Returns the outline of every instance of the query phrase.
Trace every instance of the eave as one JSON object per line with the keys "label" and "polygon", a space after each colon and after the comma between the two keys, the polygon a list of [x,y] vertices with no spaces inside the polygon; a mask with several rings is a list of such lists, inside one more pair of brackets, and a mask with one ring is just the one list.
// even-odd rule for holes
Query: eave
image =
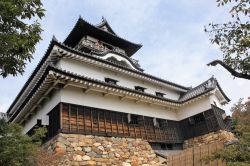
{"label": "eave", "polygon": [[51,66],[48,66],[46,70],[40,79],[25,99],[23,103],[20,103],[20,106],[18,108],[10,118],[9,121],[19,122],[19,120],[16,120],[18,117],[23,116],[27,117],[32,114],[35,109],[41,107],[40,103],[42,103],[43,99],[47,99],[49,94],[51,90],[56,89],[65,88],[69,86],[81,88],[84,93],[89,93],[89,91],[93,91],[97,92],[102,93],[104,97],[111,95],[119,96],[120,100],[132,99],[137,103],[145,103],[150,105],[148,106],[156,105],[161,106],[167,109],[173,110],[173,111],[184,105],[194,102],[204,97],[209,95],[209,93],[206,93],[189,100],[182,102],[166,98],[159,97],[154,95],[143,92],[136,91],[136,90],[124,87],[117,85],[109,84],[99,80],[94,79],[66,71],[61,70]]}
{"label": "eave", "polygon": [[224,98],[226,102],[230,102],[231,101],[227,95],[225,94],[217,80],[216,79],[216,83],[217,87],[221,94]]}
{"label": "eave", "polygon": [[34,70],[28,79],[25,83],[16,97],[12,103],[7,111],[7,113],[11,113],[10,112],[13,108],[14,106],[22,96],[23,95],[25,90],[27,90],[27,89],[29,85],[30,84],[31,84],[37,74],[40,69],[41,71],[42,66],[44,66],[45,62],[48,58],[48,57],[50,54],[56,42],[57,41],[53,38],[50,43],[48,48],[45,54],[38,64],[35,68]]}
{"label": "eave", "polygon": [[101,28],[105,26],[108,28],[108,32],[113,33],[111,34],[118,36],[116,34],[109,24],[107,20],[103,17],[102,18],[102,22],[100,24],[96,25],[96,27]]}

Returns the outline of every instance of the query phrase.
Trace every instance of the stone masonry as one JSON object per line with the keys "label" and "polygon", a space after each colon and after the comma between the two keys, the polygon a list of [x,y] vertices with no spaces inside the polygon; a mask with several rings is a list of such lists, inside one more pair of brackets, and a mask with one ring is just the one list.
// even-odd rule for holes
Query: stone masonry
{"label": "stone masonry", "polygon": [[86,165],[93,166],[91,165],[108,166],[139,166],[160,165],[159,159],[154,152],[148,142],[141,139],[124,138],[108,137],[104,137],[88,135],[66,134],[59,134],[44,145],[45,149],[56,154],[57,156],[61,156],[58,160],[59,166],[69,166],[73,165],[77,166]]}
{"label": "stone masonry", "polygon": [[206,144],[208,144],[216,142],[224,142],[236,140],[236,139],[233,133],[223,130],[218,130],[220,131],[213,132],[203,135],[189,139],[184,141],[184,146],[183,144],[184,149],[195,146],[200,146]]}

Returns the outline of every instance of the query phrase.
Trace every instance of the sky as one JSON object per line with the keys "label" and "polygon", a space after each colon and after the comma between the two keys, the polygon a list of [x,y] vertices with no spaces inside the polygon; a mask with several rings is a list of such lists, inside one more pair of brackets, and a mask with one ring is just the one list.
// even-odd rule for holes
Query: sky
{"label": "sky", "polygon": [[136,43],[140,43],[144,46],[132,57],[138,60],[145,72],[185,86],[196,86],[213,76],[216,78],[224,91],[232,101],[223,108],[230,114],[230,108],[241,98],[247,99],[250,95],[250,81],[233,77],[223,68],[219,66],[209,68],[206,64],[216,59],[222,59],[222,54],[218,48],[210,43],[208,34],[204,33],[204,26],[211,22],[220,23],[227,22],[230,18],[228,12],[229,8],[218,8],[215,0],[210,1],[204,0],[180,0],[176,1],[164,0],[72,0],[54,0],[52,1],[42,1],[46,10],[46,16],[40,21],[43,30],[42,35],[43,40],[36,46],[36,51],[34,54],[34,58],[29,64],[27,61],[27,66],[24,74],[16,77],[10,76],[4,79],[0,77],[0,112],[6,112],[8,108],[44,54],[54,34],[59,41],[63,42],[74,26],[80,16],[87,21],[95,25],[101,22],[102,15],[106,18],[114,31],[121,37]]}

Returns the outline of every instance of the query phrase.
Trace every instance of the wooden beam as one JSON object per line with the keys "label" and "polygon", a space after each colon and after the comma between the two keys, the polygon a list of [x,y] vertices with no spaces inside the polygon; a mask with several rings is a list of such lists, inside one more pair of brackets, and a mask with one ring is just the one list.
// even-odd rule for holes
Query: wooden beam
{"label": "wooden beam", "polygon": [[115,113],[116,120],[117,132],[117,136],[119,134],[118,127],[118,115],[117,117],[118,113]]}
{"label": "wooden beam", "polygon": [[89,88],[83,85],[76,84],[70,83],[65,83],[63,87],[64,88],[66,88],[70,86],[75,87],[86,89],[87,89]]}
{"label": "wooden beam", "polygon": [[[125,123],[127,123],[128,131],[128,135],[131,136],[130,129],[130,125],[128,121]],[[129,115],[127,114],[126,114],[127,116]]]}
{"label": "wooden beam", "polygon": [[97,113],[98,125],[98,133],[100,133],[100,124],[99,111],[97,109]]}
{"label": "wooden beam", "polygon": [[120,100],[124,101],[127,97],[128,96],[124,96],[120,97]]}
{"label": "wooden beam", "polygon": [[64,90],[66,88],[70,85],[67,80],[63,87]]}
{"label": "wooden beam", "polygon": [[135,137],[136,139],[137,137],[135,124],[133,124],[134,131]]}
{"label": "wooden beam", "polygon": [[106,111],[104,111],[104,123],[105,133],[107,134],[106,121]]}
{"label": "wooden beam", "polygon": [[78,114],[79,116],[78,109],[78,105],[76,108],[76,119],[77,131],[79,134],[79,127],[78,118],[79,120]]}
{"label": "wooden beam", "polygon": [[83,89],[83,93],[87,93],[86,94],[90,92],[92,90],[94,90],[92,88],[88,87],[85,89]]}
{"label": "wooden beam", "polygon": [[86,118],[85,109],[82,105],[83,115],[83,122],[84,128],[84,132],[86,132],[86,123],[85,125],[86,121]]}
{"label": "wooden beam", "polygon": [[122,112],[122,124],[123,136],[125,136],[124,125],[123,117],[124,115]]}
{"label": "wooden beam", "polygon": [[69,132],[71,132],[71,108],[70,104],[68,104],[68,108],[69,120]]}
{"label": "wooden beam", "polygon": [[141,102],[141,100],[136,100],[135,103],[137,103]]}
{"label": "wooden beam", "polygon": [[107,92],[109,93],[103,93],[103,97],[108,97],[106,96],[111,95],[111,93]]}
{"label": "wooden beam", "polygon": [[146,128],[145,121],[145,117],[143,115],[143,122],[145,133],[146,139],[148,139],[147,129]]}
{"label": "wooden beam", "polygon": [[112,113],[110,111],[110,118],[111,130],[111,136],[113,134],[112,123]]}
{"label": "wooden beam", "polygon": [[63,105],[64,104],[60,103],[59,106],[60,120],[60,129],[64,128],[63,127],[63,116],[62,118]]}
{"label": "wooden beam", "polygon": [[92,107],[90,110],[91,122],[91,133],[93,133],[93,120]]}
{"label": "wooden beam", "polygon": [[155,104],[153,102],[149,102],[149,106],[153,106]]}

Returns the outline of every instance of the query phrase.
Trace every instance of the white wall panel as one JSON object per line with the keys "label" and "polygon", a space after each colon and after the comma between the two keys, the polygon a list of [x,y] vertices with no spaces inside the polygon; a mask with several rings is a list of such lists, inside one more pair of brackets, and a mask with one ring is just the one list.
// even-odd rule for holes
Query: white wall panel
{"label": "white wall panel", "polygon": [[54,95],[43,104],[42,107],[40,107],[36,114],[31,117],[31,119],[26,122],[24,126],[23,133],[27,133],[34,125],[36,125],[38,119],[41,119],[43,125],[47,125],[49,124],[49,120],[47,115],[61,100],[60,91],[56,91]]}
{"label": "white wall panel", "polygon": [[155,92],[161,92],[166,94],[165,97],[171,99],[176,100],[178,99],[180,95],[178,92],[166,87],[161,87],[158,85],[153,84],[149,82],[144,81],[124,74],[118,73],[108,70],[99,68],[89,64],[77,62],[78,61],[67,59],[63,59],[58,63],[58,67],[62,68],[64,70],[70,71],[78,74],[86,76],[103,81],[105,77],[108,77],[120,81],[116,84],[126,87],[133,89],[134,89],[134,86],[141,86],[147,88],[145,92],[155,95]]}

